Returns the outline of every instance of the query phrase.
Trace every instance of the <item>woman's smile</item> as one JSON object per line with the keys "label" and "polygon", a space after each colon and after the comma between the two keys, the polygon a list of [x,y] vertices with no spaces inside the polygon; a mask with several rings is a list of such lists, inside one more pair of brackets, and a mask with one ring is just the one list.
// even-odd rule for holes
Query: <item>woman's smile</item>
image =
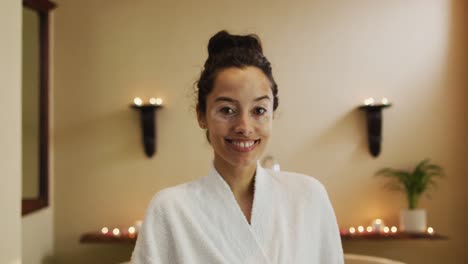
{"label": "woman's smile", "polygon": [[225,140],[232,149],[239,152],[249,152],[254,150],[260,142],[261,141],[260,139],[254,140],[250,140],[242,139],[244,140],[228,139],[226,138]]}

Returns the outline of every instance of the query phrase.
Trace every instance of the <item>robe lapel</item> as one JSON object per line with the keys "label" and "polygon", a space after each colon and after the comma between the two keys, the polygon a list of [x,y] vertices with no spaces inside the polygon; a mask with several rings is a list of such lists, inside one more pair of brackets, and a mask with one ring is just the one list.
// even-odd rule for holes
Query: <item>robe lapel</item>
{"label": "robe lapel", "polygon": [[[228,228],[235,232],[229,240],[232,242],[232,246],[244,254],[246,258],[244,263],[263,263],[267,264],[271,263],[265,251],[266,239],[270,236],[271,230],[270,226],[272,214],[272,205],[268,203],[272,201],[271,184],[271,176],[258,164],[255,178],[254,195],[251,218],[251,224],[249,225],[232,192],[229,186],[214,168],[212,168],[206,182],[213,195],[212,198],[217,199],[217,210],[226,215],[225,219],[221,225],[226,224]],[[226,226],[222,226],[220,230],[225,230]]]}
{"label": "robe lapel", "polygon": [[274,204],[272,204],[273,200],[273,195],[272,178],[265,169],[258,164],[257,167],[254,190],[254,198],[251,219],[251,230],[257,242],[262,249],[265,256],[269,259],[268,249],[266,245],[270,242],[274,230],[272,230]]}

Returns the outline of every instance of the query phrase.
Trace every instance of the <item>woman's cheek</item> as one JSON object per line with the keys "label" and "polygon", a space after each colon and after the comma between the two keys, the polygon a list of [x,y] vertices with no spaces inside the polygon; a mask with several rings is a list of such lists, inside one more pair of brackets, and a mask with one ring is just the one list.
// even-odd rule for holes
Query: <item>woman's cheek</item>
{"label": "woman's cheek", "polygon": [[261,116],[258,120],[258,130],[260,135],[263,136],[269,136],[271,132],[272,126],[272,116],[268,114]]}
{"label": "woman's cheek", "polygon": [[220,116],[216,116],[216,115],[211,118],[211,122],[208,123],[212,124],[209,126],[210,133],[213,135],[217,135],[226,136],[226,134],[228,134],[230,120],[228,118]]}

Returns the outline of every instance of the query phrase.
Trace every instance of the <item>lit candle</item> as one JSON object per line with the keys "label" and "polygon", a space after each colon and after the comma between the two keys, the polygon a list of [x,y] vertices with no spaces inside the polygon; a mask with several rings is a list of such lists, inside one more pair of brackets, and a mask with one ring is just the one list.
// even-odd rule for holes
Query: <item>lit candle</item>
{"label": "lit candle", "polygon": [[133,101],[136,106],[141,106],[142,104],[142,99],[138,97],[135,97]]}
{"label": "lit candle", "polygon": [[356,231],[354,227],[350,227],[349,230],[350,233],[352,234],[356,233],[354,232]]}
{"label": "lit candle", "polygon": [[120,230],[118,228],[114,228],[112,232],[113,232],[114,236],[119,236],[120,234]]}
{"label": "lit candle", "polygon": [[367,98],[366,100],[365,98],[364,104],[367,105],[373,105],[375,101],[374,98]]}
{"label": "lit candle", "polygon": [[137,220],[136,222],[135,220],[134,226],[136,227],[136,231],[139,232],[140,228],[141,228],[142,222],[141,220]]}
{"label": "lit candle", "polygon": [[150,98],[150,104],[155,105],[162,105],[163,101],[161,98]]}
{"label": "lit candle", "polygon": [[359,226],[358,228],[358,232],[361,233],[364,231],[364,227],[363,226]]}
{"label": "lit candle", "polygon": [[368,233],[369,231],[369,233],[373,231],[373,228],[370,226],[369,225],[366,229]]}
{"label": "lit candle", "polygon": [[394,233],[398,232],[397,231],[397,227],[396,226],[392,226],[391,228],[391,232]]}
{"label": "lit candle", "polygon": [[388,99],[384,97],[381,101],[383,103],[381,104],[388,105],[389,103]]}
{"label": "lit candle", "polygon": [[373,220],[371,225],[373,229],[373,231],[380,232],[382,231],[385,225],[384,224],[383,220],[379,219],[374,219],[376,220]]}
{"label": "lit candle", "polygon": [[128,228],[129,235],[130,234],[135,234],[136,230],[135,227],[132,226]]}
{"label": "lit candle", "polygon": [[434,229],[432,227],[428,227],[427,229],[427,233],[432,235],[433,233],[434,235]]}
{"label": "lit candle", "polygon": [[390,231],[389,228],[390,227],[384,227],[383,231],[385,232],[383,233],[388,233]]}
{"label": "lit candle", "polygon": [[107,234],[109,231],[110,230],[106,227],[104,227],[101,229],[101,233],[103,234]]}

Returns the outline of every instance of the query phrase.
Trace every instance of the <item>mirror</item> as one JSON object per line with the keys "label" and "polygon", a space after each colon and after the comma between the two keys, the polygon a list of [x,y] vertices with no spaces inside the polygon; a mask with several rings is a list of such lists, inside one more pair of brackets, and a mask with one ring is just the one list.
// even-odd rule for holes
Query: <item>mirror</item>
{"label": "mirror", "polygon": [[48,175],[49,167],[48,134],[48,99],[49,95],[48,78],[49,73],[48,64],[48,41],[49,36],[48,31],[49,27],[48,16],[49,11],[55,8],[55,4],[47,0],[23,0],[23,9],[22,50],[23,54],[22,63],[22,173],[23,177],[22,198],[22,216],[48,206],[49,202]]}

